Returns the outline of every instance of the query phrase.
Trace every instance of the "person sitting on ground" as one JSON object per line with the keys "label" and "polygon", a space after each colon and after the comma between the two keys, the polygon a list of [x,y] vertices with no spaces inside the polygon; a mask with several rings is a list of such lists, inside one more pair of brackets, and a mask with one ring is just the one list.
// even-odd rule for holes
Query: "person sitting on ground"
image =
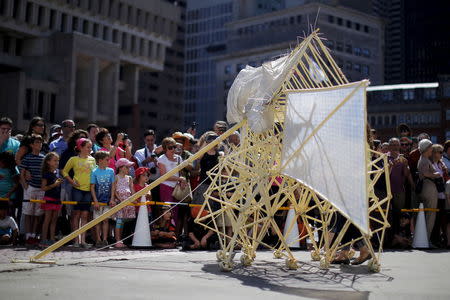
{"label": "person sitting on ground", "polygon": [[18,228],[17,224],[14,219],[10,216],[7,215],[8,206],[5,204],[1,204],[0,207],[0,244],[3,245],[8,245],[12,244],[15,245],[17,244],[18,232]]}
{"label": "person sitting on ground", "polygon": [[[94,204],[93,218],[95,219],[109,210],[109,203],[111,199],[112,191],[112,186],[115,180],[114,170],[108,167],[110,155],[107,151],[97,151],[94,156],[98,167],[92,172],[90,180],[90,189]],[[109,220],[105,219],[100,223],[95,226],[96,242],[95,247],[104,247],[108,245]]]}
{"label": "person sitting on ground", "polygon": [[190,215],[188,222],[188,236],[191,242],[186,245],[183,245],[183,250],[209,249],[209,238],[215,234],[211,229],[207,229],[201,225],[194,222],[195,218]]}
{"label": "person sitting on ground", "polygon": [[411,229],[411,218],[409,214],[407,213],[402,213],[400,220],[399,231],[395,234],[394,235],[392,242],[392,247],[396,248],[397,247],[403,249],[410,249],[412,244]]}
{"label": "person sitting on ground", "polygon": [[152,225],[151,235],[152,243],[155,247],[167,249],[175,248],[177,240],[175,232],[175,227],[172,221],[172,214],[169,206],[163,206],[161,210],[162,214],[158,220]]}

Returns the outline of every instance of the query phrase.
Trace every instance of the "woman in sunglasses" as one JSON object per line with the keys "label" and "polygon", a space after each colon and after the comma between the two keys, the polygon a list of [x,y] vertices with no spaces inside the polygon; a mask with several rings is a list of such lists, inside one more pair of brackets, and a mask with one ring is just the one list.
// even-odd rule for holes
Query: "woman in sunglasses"
{"label": "woman in sunglasses", "polygon": [[41,153],[45,155],[49,152],[49,147],[48,143],[46,125],[45,120],[41,117],[36,116],[30,121],[28,130],[21,142],[20,147],[16,155],[15,159],[17,165],[19,165],[24,155],[31,152],[30,142],[30,138],[32,134],[36,134],[42,136],[43,140],[42,148]]}
{"label": "woman in sunglasses", "polygon": [[[161,176],[174,169],[183,162],[181,156],[175,154],[177,145],[176,141],[171,137],[166,137],[162,142],[162,146],[164,154],[160,156],[157,160],[158,166]],[[178,182],[183,188],[187,183],[185,177],[181,177],[179,172],[177,172],[167,179],[167,180],[160,184],[160,197],[163,202],[179,202],[173,198],[172,194]],[[172,211],[172,218],[175,224],[178,217],[178,207],[175,207]]]}

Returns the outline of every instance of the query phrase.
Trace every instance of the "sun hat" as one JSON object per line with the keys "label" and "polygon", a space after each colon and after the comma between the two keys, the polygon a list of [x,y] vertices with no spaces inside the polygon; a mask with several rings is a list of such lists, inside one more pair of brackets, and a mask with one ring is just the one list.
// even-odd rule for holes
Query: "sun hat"
{"label": "sun hat", "polygon": [[145,173],[149,173],[149,168],[143,167],[139,167],[139,168],[135,170],[135,178],[137,178],[143,174]]}
{"label": "sun hat", "polygon": [[128,167],[133,165],[134,163],[129,160],[125,158],[120,158],[120,159],[116,161],[115,165],[116,169],[118,169],[123,166],[128,166]]}

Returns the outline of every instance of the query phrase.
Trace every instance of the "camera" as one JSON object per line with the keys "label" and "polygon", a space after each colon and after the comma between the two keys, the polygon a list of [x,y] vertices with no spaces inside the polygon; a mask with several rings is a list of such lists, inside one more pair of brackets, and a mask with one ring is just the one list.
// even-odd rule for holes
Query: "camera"
{"label": "camera", "polygon": [[124,133],[123,134],[123,139],[124,141],[129,139],[129,138],[128,134]]}

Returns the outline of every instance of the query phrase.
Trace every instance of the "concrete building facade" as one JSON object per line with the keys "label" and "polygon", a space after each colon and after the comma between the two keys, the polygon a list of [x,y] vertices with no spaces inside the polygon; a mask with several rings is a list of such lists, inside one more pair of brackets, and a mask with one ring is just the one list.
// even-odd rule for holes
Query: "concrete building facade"
{"label": "concrete building facade", "polygon": [[59,122],[67,118],[74,119],[80,126],[94,121],[104,126],[114,127],[119,126],[133,135],[139,126],[138,95],[139,91],[138,86],[140,70],[162,71],[164,67],[166,48],[171,46],[176,36],[180,13],[179,8],[170,3],[159,0],[32,0],[0,0],[0,95],[4,114],[12,117],[20,129],[25,129],[29,119],[36,115],[42,116],[51,122]]}
{"label": "concrete building facade", "polygon": [[319,28],[325,39],[325,43],[339,66],[350,81],[354,81],[368,78],[374,84],[382,84],[384,75],[383,65],[384,55],[384,36],[383,23],[380,18],[345,7],[328,5],[313,2],[306,4],[234,21],[228,24],[227,54],[218,58],[216,72],[218,100],[222,103],[218,108],[217,115],[225,116],[227,93],[239,71],[249,65],[256,67],[267,61],[287,53],[299,42],[301,37],[311,31],[311,26]]}
{"label": "concrete building facade", "polygon": [[433,142],[443,143],[450,138],[450,78],[443,78],[439,82],[408,84],[385,85],[369,87],[367,95],[368,113],[368,120],[371,126],[377,130],[378,137],[383,141],[387,141],[390,137],[394,137],[398,135],[397,130],[398,125],[403,124],[407,124],[412,130],[413,136],[416,136],[422,132],[426,132],[430,135]]}

